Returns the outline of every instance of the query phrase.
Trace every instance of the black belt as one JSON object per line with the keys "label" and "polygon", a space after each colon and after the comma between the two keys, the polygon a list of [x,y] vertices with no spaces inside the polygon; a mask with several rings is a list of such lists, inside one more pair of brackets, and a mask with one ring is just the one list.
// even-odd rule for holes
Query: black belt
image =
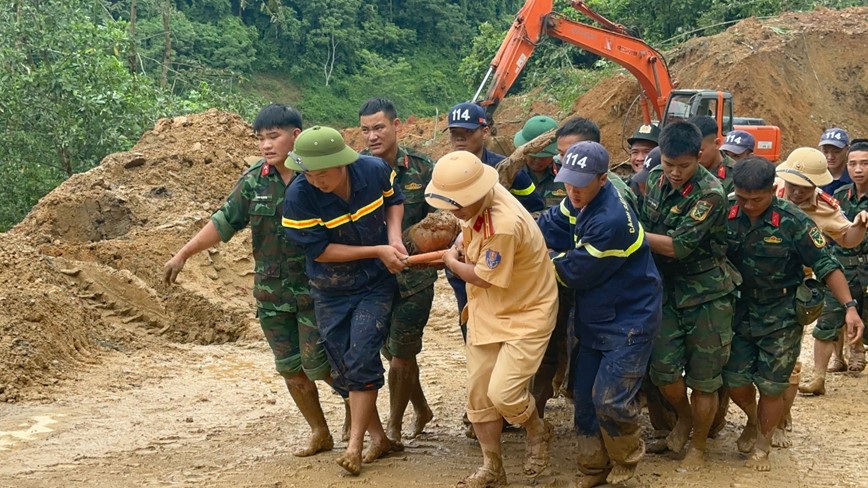
{"label": "black belt", "polygon": [[868,264],[868,256],[862,255],[858,255],[856,256],[836,256],[837,260],[843,265],[849,267],[856,267]]}
{"label": "black belt", "polygon": [[737,298],[749,298],[759,300],[766,300],[784,297],[795,294],[798,285],[784,288],[745,288],[741,287],[737,289],[736,294]]}
{"label": "black belt", "polygon": [[662,270],[666,274],[694,275],[714,269],[723,266],[723,258],[707,258],[701,260],[685,263],[678,263],[666,264],[662,266]]}

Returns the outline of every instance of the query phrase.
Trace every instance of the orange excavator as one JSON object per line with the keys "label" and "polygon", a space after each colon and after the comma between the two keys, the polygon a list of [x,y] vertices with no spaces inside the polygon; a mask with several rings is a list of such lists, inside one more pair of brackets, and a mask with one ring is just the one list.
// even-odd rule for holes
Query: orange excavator
{"label": "orange excavator", "polygon": [[[516,80],[538,44],[546,37],[556,38],[616,63],[628,70],[639,82],[642,92],[640,102],[644,123],[648,124],[656,121],[661,127],[674,120],[683,120],[695,115],[709,115],[716,119],[721,140],[725,134],[734,129],[744,130],[754,135],[756,142],[754,153],[773,161],[779,160],[781,135],[779,127],[766,125],[762,119],[733,117],[733,95],[727,91],[690,89],[674,89],[668,68],[662,55],[642,40],[632,35],[624,26],[611,21],[594,11],[583,0],[571,0],[570,5],[598,23],[599,27],[572,20],[552,10],[554,0],[527,0],[517,15],[476,93],[473,100],[485,108],[489,123],[493,128],[493,115],[504,96]],[[487,91],[484,99],[479,98],[486,85]]]}

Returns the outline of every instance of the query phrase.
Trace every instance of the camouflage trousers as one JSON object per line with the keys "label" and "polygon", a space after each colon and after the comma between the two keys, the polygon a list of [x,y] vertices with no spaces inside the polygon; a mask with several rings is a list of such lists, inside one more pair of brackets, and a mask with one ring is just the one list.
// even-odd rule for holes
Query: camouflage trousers
{"label": "camouflage trousers", "polygon": [[[825,298],[823,311],[818,319],[812,332],[812,336],[816,339],[827,342],[832,342],[836,340],[845,322],[846,309],[838,301],[830,291],[827,291]],[[858,302],[857,309],[860,313],[863,322],[868,323],[868,309],[866,309],[866,286],[868,286],[867,280],[860,280],[859,277],[855,277],[849,281],[849,287],[851,295]],[[868,344],[868,333],[864,333],[862,339],[864,344]]]}
{"label": "camouflage trousers", "polygon": [[790,377],[800,353],[803,328],[796,320],[792,295],[771,301],[763,302],[742,298],[737,301],[734,325],[735,333],[732,344],[732,352],[723,372],[725,385],[730,389],[754,384],[763,395],[774,397],[782,395],[790,383]]}
{"label": "camouflage trousers", "polygon": [[382,350],[383,356],[390,360],[393,356],[402,359],[413,359],[421,352],[423,332],[430,316],[434,295],[434,289],[433,284],[407,297],[396,296],[392,311],[388,338]]}
{"label": "camouflage trousers", "polygon": [[260,307],[257,314],[265,337],[274,355],[276,370],[285,378],[293,377],[302,371],[312,380],[324,380],[329,376],[330,368],[324,348],[320,342],[320,337],[315,320],[313,308],[299,312],[289,312]]}
{"label": "camouflage trousers", "polygon": [[729,357],[733,333],[732,328],[734,294],[729,294],[692,307],[676,308],[672,297],[663,304],[663,317],[660,329],[656,337],[651,357],[650,377],[655,385],[664,386],[675,383],[681,379],[683,371],[685,384],[692,389],[706,393],[712,393],[718,390],[723,384],[721,372]]}

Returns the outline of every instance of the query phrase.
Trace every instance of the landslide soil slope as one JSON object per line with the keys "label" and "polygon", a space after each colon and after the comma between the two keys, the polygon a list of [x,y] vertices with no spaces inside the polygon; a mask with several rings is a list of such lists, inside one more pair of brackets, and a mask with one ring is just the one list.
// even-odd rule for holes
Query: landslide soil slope
{"label": "landslide soil slope", "polygon": [[[767,124],[780,126],[782,133],[783,158],[792,149],[802,146],[816,147],[823,129],[843,126],[852,137],[868,137],[868,71],[862,54],[868,51],[868,6],[838,11],[823,9],[811,12],[787,14],[767,20],[747,19],[717,35],[689,40],[666,54],[671,74],[681,88],[728,90],[733,94],[735,115],[764,118]],[[575,103],[572,112],[596,121],[601,127],[603,142],[613,155],[621,154],[622,141],[642,122],[637,104],[632,104],[640,92],[636,81],[629,74],[618,74],[598,84]]]}

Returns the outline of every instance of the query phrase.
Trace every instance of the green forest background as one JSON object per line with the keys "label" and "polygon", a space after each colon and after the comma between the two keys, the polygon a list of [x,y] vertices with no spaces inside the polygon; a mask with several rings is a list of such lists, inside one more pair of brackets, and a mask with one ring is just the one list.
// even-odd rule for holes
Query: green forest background
{"label": "green forest background", "polygon": [[[356,124],[359,103],[373,95],[394,99],[402,116],[430,116],[472,96],[523,0],[7,0],[0,9],[0,179],[0,232],[22,219],[38,199],[71,175],[94,167],[106,154],[129,149],[158,118],[218,108],[239,113],[250,121],[260,107],[272,101],[294,104],[303,112],[307,126],[318,122],[343,127]],[[837,8],[861,4],[860,0],[588,0],[588,5],[611,19],[632,28],[656,48],[663,49],[692,36],[711,34],[742,18],[827,6]],[[540,45],[513,92],[546,85],[546,94],[567,105],[614,66],[554,40]],[[567,0],[555,0],[555,10],[580,19]]]}

